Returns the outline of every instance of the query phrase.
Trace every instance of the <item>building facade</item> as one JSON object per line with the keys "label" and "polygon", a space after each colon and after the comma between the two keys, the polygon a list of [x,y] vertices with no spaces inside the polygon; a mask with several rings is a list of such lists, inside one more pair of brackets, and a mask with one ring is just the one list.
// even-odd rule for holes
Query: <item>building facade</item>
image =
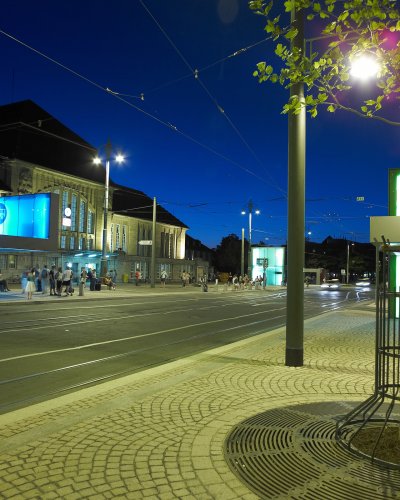
{"label": "building facade", "polygon": [[[100,269],[103,241],[104,218],[105,174],[104,168],[93,166],[92,161],[96,151],[93,147],[30,100],[0,107],[0,196],[21,195],[37,193],[53,193],[58,195],[58,251],[39,251],[23,248],[0,248],[0,270],[11,279],[32,267],[46,265],[69,266],[77,276],[82,267]],[[187,226],[158,204],[154,207],[154,200],[142,192],[109,181],[109,207],[107,219],[107,236],[106,249],[108,270],[116,270],[119,281],[129,281],[139,269],[143,280],[150,280],[150,261],[154,244],[156,258],[155,279],[159,277],[161,270],[165,269],[171,279],[178,280],[182,271],[189,271],[196,279],[198,274],[208,273],[209,262],[187,258],[186,237]],[[156,221],[156,230],[153,236],[153,214]]]}

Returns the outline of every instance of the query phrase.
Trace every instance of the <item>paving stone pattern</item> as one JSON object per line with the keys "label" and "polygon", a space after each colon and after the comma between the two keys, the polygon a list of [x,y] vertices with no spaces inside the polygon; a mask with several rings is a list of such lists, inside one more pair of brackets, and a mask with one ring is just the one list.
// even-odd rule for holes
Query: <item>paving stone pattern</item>
{"label": "paving stone pattern", "polygon": [[[363,400],[373,389],[375,320],[373,312],[357,310],[324,315],[307,321],[305,335],[305,367],[289,368],[284,366],[284,330],[279,330],[123,378],[0,417],[0,499],[105,499],[110,498],[133,499],[147,498],[172,499],[259,499],[231,470],[224,456],[224,441],[234,427],[244,420],[265,411],[312,403]],[[353,477],[353,481],[366,482],[366,478]],[[272,490],[265,498],[278,498]],[[283,473],[281,481],[288,481]],[[334,470],[331,479],[335,481]]]}

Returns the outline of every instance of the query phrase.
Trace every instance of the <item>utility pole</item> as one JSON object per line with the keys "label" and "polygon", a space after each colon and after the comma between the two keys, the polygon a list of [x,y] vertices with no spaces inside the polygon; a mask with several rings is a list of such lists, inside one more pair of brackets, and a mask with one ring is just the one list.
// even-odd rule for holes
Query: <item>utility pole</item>
{"label": "utility pole", "polygon": [[244,228],[242,228],[241,249],[241,275],[244,276],[244,262],[245,244],[245,237],[244,232],[245,232]]}
{"label": "utility pole", "polygon": [[[287,306],[286,337],[286,349],[285,362],[286,366],[303,366],[304,322],[304,279],[303,275],[305,243],[304,239],[305,217],[305,158],[306,136],[306,111],[304,99],[304,83],[300,82],[293,85],[290,89],[290,99],[297,98],[303,105],[298,115],[289,111],[288,118],[288,218],[287,271]],[[304,21],[303,10],[297,12],[293,5],[291,15],[291,24],[297,30],[297,34],[292,41],[292,49],[298,48],[304,52]]]}
{"label": "utility pole", "polygon": [[152,242],[151,263],[150,273],[151,277],[151,288],[155,288],[155,272],[156,250],[156,197],[154,197],[153,202],[153,210],[152,231]]}

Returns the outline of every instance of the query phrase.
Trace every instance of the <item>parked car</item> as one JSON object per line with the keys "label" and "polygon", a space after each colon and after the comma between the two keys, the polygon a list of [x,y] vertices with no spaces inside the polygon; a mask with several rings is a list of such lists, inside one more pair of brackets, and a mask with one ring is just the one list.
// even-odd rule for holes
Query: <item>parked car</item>
{"label": "parked car", "polygon": [[338,279],[330,279],[332,280],[328,280],[321,284],[321,289],[336,290],[340,288],[341,286],[341,284]]}

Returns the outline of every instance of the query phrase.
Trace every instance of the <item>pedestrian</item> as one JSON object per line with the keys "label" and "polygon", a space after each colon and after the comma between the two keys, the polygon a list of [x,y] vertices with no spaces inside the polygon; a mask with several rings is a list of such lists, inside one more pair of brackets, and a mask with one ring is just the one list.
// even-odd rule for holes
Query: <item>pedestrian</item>
{"label": "pedestrian", "polygon": [[83,286],[85,289],[86,285],[86,281],[88,277],[88,274],[85,267],[82,267],[81,269],[80,282]]}
{"label": "pedestrian", "polygon": [[182,287],[185,287],[186,285],[186,271],[183,271],[181,274],[181,279]]}
{"label": "pedestrian", "polygon": [[0,285],[2,285],[3,291],[7,292],[10,291],[7,280],[4,278],[0,269]]}
{"label": "pedestrian", "polygon": [[35,277],[35,285],[36,291],[40,292],[41,290],[41,270],[38,264],[34,269]]}
{"label": "pedestrian", "polygon": [[56,294],[59,296],[61,296],[62,289],[63,275],[62,268],[60,267],[58,267],[58,269],[56,273],[55,272],[56,288]]}
{"label": "pedestrian", "polygon": [[56,270],[56,266],[54,265],[52,265],[50,270],[49,273],[50,296],[55,296],[56,294],[56,282],[55,278]]}
{"label": "pedestrian", "polygon": [[135,273],[135,283],[137,287],[139,285],[139,281],[141,277],[141,274],[139,269],[137,269]]}
{"label": "pedestrian", "polygon": [[88,277],[90,273],[90,289],[91,291],[95,291],[96,289],[97,275],[96,270],[95,268],[91,268],[93,269],[89,270]]}
{"label": "pedestrian", "polygon": [[35,290],[36,290],[35,281],[36,277],[35,272],[35,268],[32,268],[30,273],[28,273],[27,279],[27,283],[25,291],[26,291],[28,300],[32,299],[32,295]]}
{"label": "pedestrian", "polygon": [[72,295],[71,288],[71,282],[72,276],[73,274],[71,269],[67,267],[66,268],[63,273],[62,278],[62,285],[65,286],[65,291],[64,289],[65,296]]}
{"label": "pedestrian", "polygon": [[49,273],[46,263],[40,273],[41,280],[41,284],[42,294],[47,294],[47,291],[49,283]]}
{"label": "pedestrian", "polygon": [[27,284],[27,275],[28,273],[24,271],[22,274],[21,279],[21,293],[25,293],[26,286]]}
{"label": "pedestrian", "polygon": [[215,274],[215,284],[218,288],[219,279],[219,275],[217,271]]}
{"label": "pedestrian", "polygon": [[165,288],[166,280],[168,277],[168,275],[165,269],[163,269],[160,274],[160,278],[161,284]]}

